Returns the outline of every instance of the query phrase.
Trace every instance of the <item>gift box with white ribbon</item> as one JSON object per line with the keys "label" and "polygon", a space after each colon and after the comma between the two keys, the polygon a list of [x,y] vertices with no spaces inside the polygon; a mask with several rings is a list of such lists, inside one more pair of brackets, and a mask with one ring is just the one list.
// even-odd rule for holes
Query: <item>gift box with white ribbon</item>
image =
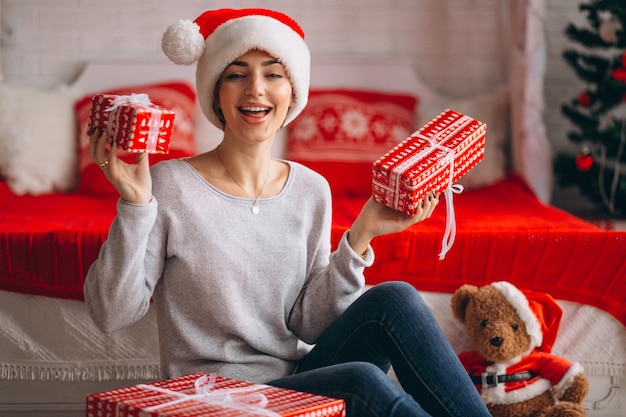
{"label": "gift box with white ribbon", "polygon": [[197,373],[183,377],[88,395],[86,403],[86,417],[155,417],[159,416],[176,417],[195,417],[206,416],[219,417],[242,416],[301,417],[319,416],[334,417],[345,416],[345,402],[341,400],[264,385],[255,384],[223,377],[212,374]]}
{"label": "gift box with white ribbon", "polygon": [[133,94],[125,96],[121,96],[106,94],[97,94],[92,97],[92,104],[88,121],[88,134],[95,128],[107,130],[110,140],[115,142],[119,149],[129,152],[168,153],[174,122],[175,112],[153,105],[147,94]]}
{"label": "gift box with white ribbon", "polygon": [[[375,200],[410,216],[415,215],[428,192],[441,193],[445,195],[448,212],[447,236],[451,234],[454,241],[454,214],[452,204],[452,194],[462,192],[462,186],[453,184],[475,166],[483,159],[486,131],[486,124],[453,110],[447,109],[373,163],[373,178],[372,193]],[[442,251],[443,256],[447,251],[453,242],[448,242]]]}

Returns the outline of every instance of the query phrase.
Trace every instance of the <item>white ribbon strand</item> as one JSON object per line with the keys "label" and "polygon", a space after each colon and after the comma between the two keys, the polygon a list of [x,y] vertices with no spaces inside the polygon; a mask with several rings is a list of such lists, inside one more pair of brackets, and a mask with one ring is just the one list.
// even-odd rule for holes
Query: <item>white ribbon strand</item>
{"label": "white ribbon strand", "polygon": [[460,194],[465,188],[459,184],[453,184],[455,163],[454,161],[455,155],[454,149],[442,145],[436,141],[440,133],[431,138],[425,136],[417,132],[412,135],[426,141],[431,145],[392,169],[391,174],[393,176],[393,181],[396,185],[396,199],[399,199],[399,178],[409,166],[413,165],[415,161],[421,160],[433,151],[438,150],[445,152],[446,154],[442,161],[449,163],[448,187],[443,191],[446,201],[446,207],[447,213],[445,234],[442,239],[442,248],[439,256],[439,260],[443,260],[455,241],[456,233],[456,224],[454,207],[453,202],[453,194]]}
{"label": "white ribbon strand", "polygon": [[453,194],[460,194],[465,188],[460,184],[455,184],[449,186],[443,193],[446,200],[446,208],[447,212],[446,227],[443,239],[442,240],[442,248],[439,256],[439,260],[443,260],[448,251],[450,250],[455,240],[456,232],[456,224],[453,200]]}
{"label": "white ribbon strand", "polygon": [[280,414],[265,408],[269,401],[265,395],[257,391],[262,388],[269,387],[265,385],[252,385],[247,387],[233,388],[226,388],[212,391],[216,382],[216,374],[200,376],[194,383],[195,390],[195,394],[188,394],[167,389],[152,385],[141,384],[137,387],[147,390],[154,391],[173,396],[179,398],[146,408],[143,410],[150,412],[184,402],[194,400],[217,406],[233,409],[263,416],[274,417],[280,417]]}

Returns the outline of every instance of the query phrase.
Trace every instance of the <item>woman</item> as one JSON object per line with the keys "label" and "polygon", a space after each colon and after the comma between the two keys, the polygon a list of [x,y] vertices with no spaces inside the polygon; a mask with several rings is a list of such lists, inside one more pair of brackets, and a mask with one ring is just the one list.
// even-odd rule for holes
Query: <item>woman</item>
{"label": "woman", "polygon": [[[213,150],[191,158],[160,163],[149,169],[147,155],[139,155],[135,164],[125,164],[115,156],[115,144],[109,149],[105,132],[94,132],[90,140],[90,154],[119,193],[118,212],[97,261],[91,267],[85,283],[85,299],[95,322],[106,331],[114,331],[143,317],[152,297],[157,311],[163,377],[170,378],[200,371],[345,399],[350,416],[489,415],[469,379],[416,290],[406,284],[390,283],[375,287],[359,297],[364,286],[363,269],[374,262],[370,242],[375,236],[399,231],[429,217],[439,201],[431,194],[412,219],[370,200],[332,254],[330,245],[331,199],[328,183],[319,175],[301,165],[271,158],[271,149],[277,130],[296,117],[307,102],[309,75],[309,52],[298,24],[281,13],[261,9],[223,10],[205,12],[194,22],[182,21],[168,29],[163,38],[163,50],[174,62],[188,64],[197,61],[197,92],[204,115],[225,133],[222,142]],[[385,375],[392,364],[406,392]]]}

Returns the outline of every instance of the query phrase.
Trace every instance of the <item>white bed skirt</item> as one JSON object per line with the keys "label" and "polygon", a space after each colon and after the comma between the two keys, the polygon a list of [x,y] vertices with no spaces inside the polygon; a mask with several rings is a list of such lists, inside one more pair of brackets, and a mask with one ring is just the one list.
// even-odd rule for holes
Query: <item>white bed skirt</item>
{"label": "white bed skirt", "polygon": [[[98,330],[90,318],[83,302],[20,294],[0,291],[0,380],[26,380],[93,381],[138,379],[156,379],[160,378],[159,365],[159,347],[154,308],[150,308],[146,316],[133,325],[113,333],[105,334]],[[612,316],[594,307],[565,301],[558,301],[564,311],[562,323],[553,353],[569,360],[580,362],[588,375],[601,375],[623,377],[626,373],[626,328]],[[459,352],[470,349],[463,326],[453,318],[450,307],[450,294],[423,292],[423,296],[455,350]]]}
{"label": "white bed skirt", "polygon": [[[84,397],[86,393],[102,391],[160,379],[159,350],[155,311],[152,307],[143,319],[129,327],[110,334],[103,333],[96,328],[89,316],[83,302],[20,294],[0,291],[0,415],[10,417],[30,416],[35,417],[76,417],[84,415]],[[559,301],[564,311],[561,328],[553,353],[582,364],[591,382],[591,391],[584,405],[590,417],[613,417],[624,414],[626,406],[626,387],[620,382],[626,371],[626,328],[612,316],[596,308],[571,302]],[[452,317],[449,294],[423,292],[423,296],[457,353],[469,349],[463,326]]]}
{"label": "white bed skirt", "polygon": [[131,326],[109,334],[100,332],[90,318],[84,302],[36,296],[0,291],[0,380],[27,380],[75,382],[89,381],[158,379],[160,375],[159,352],[155,311],[151,308],[145,317]]}

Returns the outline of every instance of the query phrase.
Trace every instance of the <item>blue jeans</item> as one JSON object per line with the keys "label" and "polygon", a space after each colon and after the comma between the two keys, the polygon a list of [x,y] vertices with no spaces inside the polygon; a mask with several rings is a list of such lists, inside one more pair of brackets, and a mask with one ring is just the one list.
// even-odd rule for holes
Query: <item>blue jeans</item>
{"label": "blue jeans", "polygon": [[[326,330],[310,353],[302,359],[295,374],[270,382],[270,385],[337,398],[344,399],[347,406],[347,416],[369,417],[440,416],[490,416],[476,389],[419,293],[410,284],[399,282],[388,282],[371,288],[352,304],[338,320]],[[398,387],[386,374],[391,365],[403,388]]]}

